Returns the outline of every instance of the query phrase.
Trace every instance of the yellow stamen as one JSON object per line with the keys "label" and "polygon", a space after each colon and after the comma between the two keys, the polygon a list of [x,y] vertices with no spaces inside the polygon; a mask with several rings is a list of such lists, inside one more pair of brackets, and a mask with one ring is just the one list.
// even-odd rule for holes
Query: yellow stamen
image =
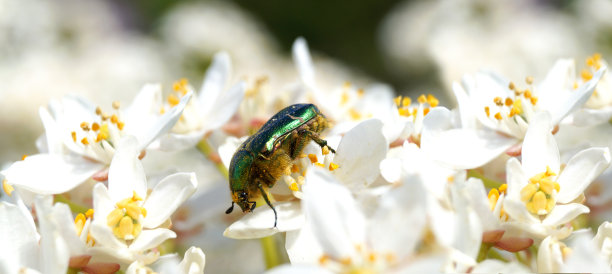
{"label": "yellow stamen", "polygon": [[88,218],[92,218],[94,213],[94,210],[92,209],[88,209],[85,214],[86,217]]}
{"label": "yellow stamen", "polygon": [[339,166],[339,165],[332,162],[331,164],[330,162],[329,169],[331,171],[332,171],[338,168]]}
{"label": "yellow stamen", "polygon": [[514,83],[512,82],[510,82],[508,86],[509,89],[511,90],[515,90],[516,87]]}
{"label": "yellow stamen", "polygon": [[86,137],[81,139],[81,143],[84,145],[88,145],[89,143],[88,139]]}
{"label": "yellow stamen", "polygon": [[180,100],[176,95],[172,94],[170,94],[167,99],[168,103],[172,106],[175,106],[179,104]]}
{"label": "yellow stamen", "polygon": [[73,131],[71,132],[71,136],[74,142],[76,142],[77,138],[76,133],[77,132]]}
{"label": "yellow stamen", "polygon": [[88,131],[89,129],[89,124],[86,122],[82,122],[80,125],[80,126],[84,131]]}
{"label": "yellow stamen", "polygon": [[398,96],[394,98],[394,102],[397,107],[399,107],[402,99],[402,98],[401,94],[400,96]]}
{"label": "yellow stamen", "polygon": [[490,210],[494,210],[495,207],[499,198],[499,193],[497,189],[493,188],[494,189],[491,189],[488,195],[489,204],[490,206]]}
{"label": "yellow stamen", "polygon": [[350,97],[347,91],[344,91],[341,96],[341,100],[340,103],[341,105],[345,105],[349,101]]}
{"label": "yellow stamen", "polygon": [[545,193],[541,191],[539,191],[535,193],[532,200],[533,200],[533,209],[535,210],[534,214],[539,214],[543,211],[546,211],[546,207],[547,201]]}
{"label": "yellow stamen", "polygon": [[400,115],[405,117],[409,117],[411,114],[410,110],[406,108],[399,108],[398,111]]}
{"label": "yellow stamen", "polygon": [[513,100],[509,97],[508,96],[505,100],[504,104],[507,106],[509,106],[513,105]]}
{"label": "yellow stamen", "polygon": [[527,76],[529,77],[526,77],[525,82],[530,85],[533,84],[534,80],[535,79],[531,76]]}
{"label": "yellow stamen", "polygon": [[120,107],[120,102],[118,101],[113,101],[112,103],[112,107],[116,110],[118,110]]}
{"label": "yellow stamen", "polygon": [[436,97],[431,94],[428,94],[427,97],[427,101],[431,107],[435,107],[438,106],[439,102],[439,101]]}
{"label": "yellow stamen", "polygon": [[319,264],[323,265],[327,263],[330,259],[329,255],[324,254],[319,257]]}
{"label": "yellow stamen", "polygon": [[402,100],[402,105],[405,106],[409,106],[413,103],[412,102],[410,97],[404,97]]}
{"label": "yellow stamen", "polygon": [[117,123],[117,127],[120,131],[121,130],[124,128],[125,124],[124,122],[120,121]]}
{"label": "yellow stamen", "polygon": [[493,101],[494,101],[494,103],[498,106],[503,106],[503,102],[501,97],[495,97]]}
{"label": "yellow stamen", "polygon": [[490,115],[490,108],[487,106],[485,106],[484,110],[488,118]]}
{"label": "yellow stamen", "polygon": [[116,124],[117,124],[119,120],[117,115],[115,114],[114,113],[111,117],[111,123]]}
{"label": "yellow stamen", "polygon": [[96,115],[102,115],[102,111],[100,107],[98,107],[100,106],[96,107],[95,111]]}
{"label": "yellow stamen", "polygon": [[100,125],[98,123],[94,122],[92,125],[92,127],[91,127],[93,131],[98,131],[100,129]]}
{"label": "yellow stamen", "polygon": [[75,226],[77,233],[78,236],[80,236],[84,227],[86,220],[85,215],[81,213],[79,213],[75,218]]}
{"label": "yellow stamen", "polygon": [[8,182],[8,180],[4,179],[2,182],[3,191],[9,196],[11,196],[12,192],[14,191],[14,188]]}
{"label": "yellow stamen", "polygon": [[325,145],[322,149],[322,154],[325,155],[329,154],[330,151],[328,147],[326,146]]}
{"label": "yellow stamen", "polygon": [[318,162],[317,155],[313,154],[308,154],[308,158],[310,159],[311,163],[315,163]]}
{"label": "yellow stamen", "polygon": [[581,72],[581,77],[584,81],[588,81],[592,79],[593,75],[592,73],[585,69],[584,68]]}
{"label": "yellow stamen", "polygon": [[314,165],[320,167],[324,168],[326,166],[324,164],[316,162],[315,164],[314,162]]}
{"label": "yellow stamen", "polygon": [[116,208],[107,216],[107,225],[111,227],[115,227],[124,216],[125,215],[122,209]]}
{"label": "yellow stamen", "polygon": [[419,104],[423,104],[427,102],[427,99],[425,95],[420,95],[417,100]]}
{"label": "yellow stamen", "polygon": [[292,183],[289,187],[291,191],[298,191],[299,189],[298,184],[294,182],[295,183]]}
{"label": "yellow stamen", "polygon": [[521,201],[525,202],[529,201],[536,192],[537,191],[537,187],[533,184],[528,184],[520,191],[521,197]]}
{"label": "yellow stamen", "polygon": [[21,158],[22,161],[26,159],[28,156],[27,154],[23,154]]}
{"label": "yellow stamen", "polygon": [[430,110],[430,108],[424,108],[423,110],[423,114],[424,116],[428,114]]}
{"label": "yellow stamen", "polygon": [[501,193],[506,193],[508,185],[507,187],[507,184],[503,184],[498,188],[501,195]]}
{"label": "yellow stamen", "polygon": [[501,113],[497,112],[499,113],[497,113],[494,115],[495,119],[500,120],[502,120],[502,116]]}
{"label": "yellow stamen", "polygon": [[291,172],[294,173],[298,173],[299,171],[299,166],[295,164],[293,164],[291,168]]}
{"label": "yellow stamen", "polygon": [[134,230],[134,223],[133,223],[131,218],[127,216],[124,216],[120,221],[118,227],[118,233],[115,233],[116,236],[122,239],[133,239],[135,235],[132,234]]}

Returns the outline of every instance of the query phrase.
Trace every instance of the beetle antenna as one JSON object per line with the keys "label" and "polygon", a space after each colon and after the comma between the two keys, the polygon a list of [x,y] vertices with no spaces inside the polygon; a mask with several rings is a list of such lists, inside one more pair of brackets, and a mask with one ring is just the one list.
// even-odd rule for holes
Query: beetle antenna
{"label": "beetle antenna", "polygon": [[230,207],[225,211],[226,214],[230,214],[233,210],[234,206],[234,202],[232,202]]}
{"label": "beetle antenna", "polygon": [[264,190],[261,184],[259,184],[258,187],[265,201],[269,207],[273,210],[275,219],[274,223],[274,227],[278,226],[277,225],[277,213],[275,209],[271,203],[270,202],[267,194]]}

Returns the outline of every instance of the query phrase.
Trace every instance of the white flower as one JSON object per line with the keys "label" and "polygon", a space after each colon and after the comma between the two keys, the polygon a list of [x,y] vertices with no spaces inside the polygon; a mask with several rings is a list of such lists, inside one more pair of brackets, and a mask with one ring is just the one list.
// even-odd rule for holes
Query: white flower
{"label": "white flower", "polygon": [[[233,116],[240,105],[245,91],[245,85],[242,81],[225,90],[230,80],[231,74],[231,63],[229,55],[224,52],[219,52],[213,58],[212,63],[207,71],[201,88],[198,94],[193,93],[193,98],[186,107],[181,118],[167,135],[160,139],[160,145],[162,150],[176,150],[189,148],[194,146],[206,133],[222,126]],[[174,87],[176,91],[186,91],[191,89],[186,82],[178,82]]]}
{"label": "white flower", "polygon": [[3,248],[0,249],[0,256],[2,259],[0,262],[0,272],[5,273],[16,273],[23,269],[41,269],[38,259],[39,257],[39,247],[38,242],[40,237],[36,230],[32,217],[23,203],[13,204],[5,202],[0,202],[0,239],[3,243]]}
{"label": "white flower", "polygon": [[190,94],[185,95],[177,106],[160,116],[155,105],[156,98],[161,96],[160,87],[155,85],[146,85],[137,96],[132,104],[125,112],[125,118],[119,107],[118,103],[114,103],[114,113],[108,114],[82,98],[74,96],[64,97],[61,102],[52,102],[48,109],[40,108],[40,116],[46,131],[40,144],[41,150],[40,154],[28,156],[25,160],[16,162],[7,169],[1,172],[9,183],[39,194],[53,194],[62,193],[72,189],[93,176],[102,181],[106,179],[104,170],[110,163],[120,139],[124,136],[133,135],[137,141],[137,148],[139,152],[147,148],[150,143],[172,127],[177,121],[190,98]]}
{"label": "white flower", "polygon": [[507,162],[507,175],[508,193],[503,205],[505,210],[514,221],[506,223],[511,228],[516,228],[538,239],[551,235],[559,239],[563,239],[571,233],[571,227],[560,227],[581,214],[589,212],[589,208],[579,203],[584,189],[600,174],[610,165],[610,153],[608,148],[590,148],[579,152],[571,158],[565,167],[561,169],[559,153],[556,143],[551,133],[552,127],[550,115],[545,112],[536,114],[528,129],[522,148],[522,164],[514,157]]}
{"label": "white flower", "polygon": [[[595,90],[584,106],[574,113],[569,120],[575,125],[580,126],[589,126],[601,124],[609,122],[612,117],[612,73],[608,71],[605,72],[599,81]],[[607,63],[602,58],[600,54],[595,54],[586,59],[586,63],[589,68],[581,70],[581,75],[582,81],[585,81],[592,77],[594,73],[602,67],[608,67]]]}
{"label": "white flower", "polygon": [[136,138],[128,137],[122,140],[112,161],[109,172],[108,189],[100,183],[95,186],[93,191],[94,207],[94,218],[90,232],[97,242],[91,251],[103,254],[119,259],[122,264],[139,261],[146,265],[156,260],[160,253],[152,250],[164,241],[177,235],[167,228],[161,228],[175,210],[195,191],[197,184],[194,173],[179,173],[168,176],[158,183],[149,194],[143,168],[138,158],[139,153]]}
{"label": "white flower", "polygon": [[[534,86],[532,78],[528,77],[526,81],[528,88],[522,88],[496,74],[489,72],[480,72],[472,76],[465,75],[462,85],[455,83],[453,88],[458,104],[462,129],[477,132],[470,134],[464,134],[466,138],[461,138],[460,146],[469,147],[474,151],[474,164],[467,168],[477,167],[488,162],[501,153],[523,140],[529,125],[537,111],[548,111],[551,115],[552,124],[556,126],[567,116],[583,105],[593,93],[595,86],[606,70],[605,66],[595,72],[590,80],[578,86],[575,77],[573,60],[563,60],[558,61],[539,85]],[[449,159],[450,163],[456,163],[457,159]]]}

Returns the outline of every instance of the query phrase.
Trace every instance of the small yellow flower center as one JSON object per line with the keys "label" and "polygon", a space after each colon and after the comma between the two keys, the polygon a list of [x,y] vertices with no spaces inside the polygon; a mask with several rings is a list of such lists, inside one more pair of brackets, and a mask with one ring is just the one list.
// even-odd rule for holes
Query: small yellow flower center
{"label": "small yellow flower center", "polygon": [[142,230],[142,226],[140,223],[140,216],[146,217],[146,209],[140,206],[142,198],[137,195],[134,190],[133,196],[116,203],[116,208],[112,211],[111,211],[107,217],[107,224],[112,230],[115,236],[124,240],[132,240],[138,236]]}
{"label": "small yellow flower center", "polygon": [[529,183],[520,191],[521,200],[526,204],[527,210],[533,214],[542,215],[548,214],[554,206],[556,202],[555,196],[560,189],[560,185],[554,181],[556,175],[547,165],[546,171],[538,174],[529,179]]}
{"label": "small yellow flower center", "polygon": [[393,99],[398,109],[399,115],[407,117],[414,117],[418,114],[418,110],[419,106],[423,105],[423,117],[429,113],[430,109],[435,107],[439,105],[439,101],[434,95],[430,94],[421,94],[417,99],[418,105],[414,106],[412,104],[412,98],[408,97],[399,96]]}
{"label": "small yellow flower center", "polygon": [[103,112],[101,108],[97,106],[95,112],[98,117],[99,115],[100,123],[96,122],[91,123],[84,121],[79,124],[80,131],[70,131],[71,138],[75,143],[79,142],[85,146],[92,144],[92,142],[98,143],[104,140],[109,140],[110,134],[110,125],[114,125],[118,131],[122,131],[125,125],[125,123],[120,118],[119,113],[120,103],[117,101],[113,101],[112,106],[116,113],[110,114]]}
{"label": "small yellow flower center", "polygon": [[380,253],[371,251],[365,247],[365,249],[360,245],[356,245],[355,248],[358,255],[353,258],[350,257],[336,258],[326,254],[321,255],[318,261],[320,265],[325,267],[328,269],[334,269],[336,273],[351,274],[365,274],[382,273],[386,269],[391,268],[397,262],[395,253]]}

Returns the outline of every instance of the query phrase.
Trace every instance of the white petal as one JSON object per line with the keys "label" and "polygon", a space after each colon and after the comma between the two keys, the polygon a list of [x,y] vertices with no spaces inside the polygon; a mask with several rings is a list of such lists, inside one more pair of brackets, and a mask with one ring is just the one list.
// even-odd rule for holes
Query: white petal
{"label": "white petal", "polygon": [[307,181],[303,188],[304,195],[302,202],[303,209],[307,219],[311,226],[313,231],[326,253],[335,258],[341,258],[350,257],[355,251],[355,245],[363,245],[365,242],[365,218],[348,189],[341,185],[325,170],[318,168],[309,169],[306,177]]}
{"label": "white petal", "polygon": [[383,159],[380,163],[380,171],[383,178],[388,182],[392,183],[397,182],[400,180],[402,172],[402,163],[401,159],[396,159],[386,158],[388,159]]}
{"label": "white petal", "polygon": [[[125,244],[117,239],[109,227],[104,224],[97,223],[99,221],[95,221],[91,226],[90,231],[91,235],[96,241],[96,246],[100,246],[111,249],[116,250],[124,250],[127,248]],[[106,220],[106,216],[104,216],[104,220]],[[105,221],[100,221],[103,222]]]}
{"label": "white petal", "polygon": [[525,136],[522,148],[522,165],[526,174],[529,178],[539,173],[545,172],[548,165],[553,172],[558,174],[560,167],[560,158],[557,144],[551,132],[552,128],[550,115],[546,112],[540,112],[535,115],[534,119],[530,122],[529,127]]}
{"label": "white petal", "polygon": [[546,102],[557,101],[554,97],[559,97],[559,93],[565,90],[573,85],[575,80],[575,61],[572,59],[559,59],[549,71],[544,79],[537,88],[537,95],[539,99],[538,102]]}
{"label": "white petal", "polygon": [[53,219],[52,210],[52,206],[53,198],[50,196],[36,196],[35,203],[39,224],[39,228],[41,236],[40,246],[41,250],[41,268],[52,273],[63,273],[68,269],[68,265],[70,254],[67,244],[61,236],[60,232],[60,228],[57,224],[56,220]]}
{"label": "white petal", "polygon": [[521,195],[520,197],[520,192],[524,186],[528,183],[528,178],[523,169],[517,158],[512,158],[507,161],[506,166],[506,173],[508,189],[508,197],[517,201],[520,201]]}
{"label": "white petal", "polygon": [[99,183],[94,186],[93,191],[93,204],[94,214],[93,219],[101,224],[104,224],[108,214],[115,209],[115,203],[111,198],[106,187],[103,183]]}
{"label": "white petal", "polygon": [[581,214],[589,213],[590,211],[588,207],[584,205],[576,203],[564,205],[556,205],[552,210],[541,223],[545,225],[556,226],[562,225],[571,221]]}
{"label": "white petal", "polygon": [[544,238],[538,250],[537,257],[537,262],[538,272],[544,273],[548,273],[559,272],[559,268],[563,263],[563,258],[561,253],[559,244],[557,240],[551,236]]}
{"label": "white petal", "polygon": [[0,202],[0,240],[3,244],[3,248],[0,248],[0,258],[2,258],[0,265],[0,272],[5,273],[17,273],[22,267],[34,268],[38,268],[38,235],[35,227],[31,226],[32,219],[32,215],[27,215],[15,205],[4,202]]}
{"label": "white petal", "polygon": [[322,267],[314,265],[282,265],[273,268],[265,272],[267,274],[331,274],[335,272],[333,272]]}
{"label": "white petal", "polygon": [[224,232],[224,236],[227,237],[237,239],[245,239],[260,238],[272,235],[278,232],[295,230],[301,227],[304,223],[304,216],[302,213],[299,202],[286,202],[282,203],[278,203],[274,205],[278,215],[277,226],[275,229],[274,224],[274,212],[266,205],[257,207],[253,213],[248,213],[239,220],[230,225]]}
{"label": "white petal", "polygon": [[153,123],[151,127],[141,132],[132,132],[137,138],[139,147],[139,151],[146,148],[149,144],[155,140],[160,136],[169,131],[176,123],[179,119],[184,109],[191,97],[193,93],[188,93],[182,97],[179,103],[166,112]]}
{"label": "white petal", "polygon": [[84,159],[80,157],[73,157],[51,154],[38,154],[27,157],[24,161],[18,161],[2,172],[5,177],[11,184],[19,186],[36,193],[41,194],[53,194],[62,193],[72,189],[89,178],[95,173],[103,168],[104,165]]}
{"label": "white petal", "polygon": [[388,148],[387,142],[382,132],[382,121],[375,119],[371,119],[361,123],[345,134],[336,150],[337,152],[334,158],[334,162],[340,166],[333,172],[339,180],[345,184],[357,188],[361,188],[370,184],[377,178],[380,173],[379,166],[380,162],[385,158]]}
{"label": "white petal", "polygon": [[460,116],[461,128],[468,129],[476,129],[476,118],[473,112],[473,108],[469,97],[466,92],[460,84],[455,82],[452,87],[457,103]]}
{"label": "white petal", "polygon": [[144,202],[143,206],[147,211],[147,215],[142,221],[143,227],[149,228],[153,228],[158,226],[168,219],[173,212],[186,200],[195,192],[197,185],[197,181],[195,173],[176,173],[165,178],[155,186],[153,190]]}
{"label": "white petal", "polygon": [[113,200],[118,202],[123,199],[133,197],[133,190],[141,197],[143,198],[147,196],[147,184],[144,170],[142,164],[138,158],[140,151],[137,141],[133,136],[126,136],[119,141],[119,145],[110,165],[108,179],[108,191]]}
{"label": "white petal", "polygon": [[446,131],[431,133],[425,130],[422,137],[421,149],[433,159],[445,165],[450,166],[456,169],[469,169],[479,167],[489,162],[501,154],[517,142],[514,138],[507,137],[490,130],[452,129]]}
{"label": "white petal", "polygon": [[218,128],[226,123],[236,112],[242,101],[246,87],[246,84],[243,82],[239,82],[221,95],[217,100],[213,109],[209,112],[205,118],[207,122],[203,125],[204,131],[209,131]]}
{"label": "white petal", "polygon": [[168,239],[174,238],[176,237],[176,233],[169,229],[157,228],[159,229],[146,230],[142,230],[140,234],[136,238],[129,246],[129,250],[133,252],[144,251],[156,247]]}
{"label": "white petal", "polygon": [[205,265],[205,255],[201,249],[193,246],[186,251],[182,260],[179,265],[179,273],[184,274],[190,274],[203,273]]}
{"label": "white petal", "polygon": [[488,259],[481,262],[472,269],[471,273],[532,273],[532,271],[520,263],[514,262],[505,263],[501,261],[493,259]]}
{"label": "white petal", "polygon": [[302,80],[306,85],[310,86],[314,86],[315,80],[315,73],[310,55],[307,44],[305,39],[301,37],[297,38],[292,47],[293,59],[294,63],[295,63]]}
{"label": "white petal", "polygon": [[[368,234],[369,242],[377,252],[394,254],[399,258],[403,258],[413,253],[415,248],[422,236],[427,222],[426,209],[426,202],[425,198],[427,194],[418,177],[414,176],[411,178],[407,178],[400,187],[392,189],[380,197],[380,205],[376,210],[370,219],[368,227]],[[409,234],[404,230],[409,227],[410,229]]]}
{"label": "white petal", "polygon": [[47,150],[48,154],[58,154],[62,152],[63,146],[63,139],[61,136],[61,131],[59,126],[55,120],[46,108],[41,107],[39,110],[39,115],[44,128],[45,128],[45,138]]}
{"label": "white petal", "polygon": [[562,267],[561,272],[566,273],[608,273],[612,272],[609,264],[602,255],[590,239],[590,233],[586,235],[579,235],[573,240],[571,245],[572,251]]}
{"label": "white petal", "polygon": [[524,204],[520,202],[513,200],[509,199],[505,199],[503,204],[504,210],[508,213],[510,217],[519,222],[530,224],[531,223],[540,223],[540,221],[529,212]]}
{"label": "white petal", "polygon": [[605,170],[610,164],[610,153],[609,148],[589,148],[579,152],[571,158],[558,178],[558,182],[560,185],[560,191],[556,197],[559,203],[569,203],[581,194],[583,193],[587,186]]}
{"label": "white petal", "polygon": [[217,101],[220,95],[225,88],[225,86],[228,82],[231,74],[231,62],[229,54],[225,52],[220,52],[215,54],[211,63],[211,64],[207,70],[198,96],[200,102],[204,113],[210,114],[210,110],[214,109]]}
{"label": "white petal", "polygon": [[607,68],[604,67],[594,73],[592,79],[585,83],[576,90],[570,93],[564,102],[555,105],[550,111],[552,116],[552,120],[553,124],[557,124],[566,116],[585,104],[586,101],[590,98],[594,91],[597,84],[603,75]]}
{"label": "white petal", "polygon": [[192,148],[200,141],[206,132],[203,128],[202,130],[194,131],[186,134],[182,134],[170,133],[164,135],[159,138],[159,145],[158,149],[162,151],[178,151],[187,149]]}
{"label": "white petal", "polygon": [[162,88],[160,84],[146,84],[134,98],[131,105],[125,110],[125,126],[123,131],[129,133],[145,132],[152,124],[159,114],[160,108],[162,101]]}
{"label": "white petal", "polygon": [[287,232],[286,233],[285,245],[289,259],[292,264],[301,264],[299,263],[313,264],[318,263],[318,261],[324,253],[321,246],[313,233],[311,226],[308,224],[304,224],[301,229]]}
{"label": "white petal", "polygon": [[598,125],[606,123],[611,119],[612,115],[612,107],[606,107],[599,109],[591,109],[583,108],[578,110],[573,113],[571,121],[573,125],[580,127],[589,127]]}
{"label": "white petal", "polygon": [[451,112],[447,108],[441,107],[436,107],[431,109],[427,115],[423,119],[423,132],[428,131],[430,132],[435,131],[439,131],[448,129],[452,126],[451,123]]}

